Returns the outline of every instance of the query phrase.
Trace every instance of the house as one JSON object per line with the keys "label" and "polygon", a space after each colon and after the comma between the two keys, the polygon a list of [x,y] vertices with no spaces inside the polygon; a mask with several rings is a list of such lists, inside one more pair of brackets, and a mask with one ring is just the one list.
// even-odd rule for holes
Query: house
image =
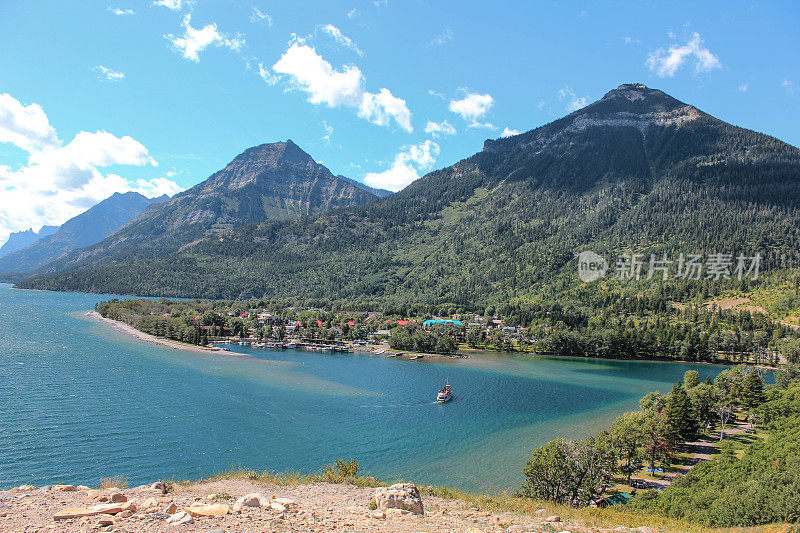
{"label": "house", "polygon": [[430,319],[423,322],[423,326],[430,327],[437,324],[448,325],[462,326],[463,324],[460,320],[444,319]]}

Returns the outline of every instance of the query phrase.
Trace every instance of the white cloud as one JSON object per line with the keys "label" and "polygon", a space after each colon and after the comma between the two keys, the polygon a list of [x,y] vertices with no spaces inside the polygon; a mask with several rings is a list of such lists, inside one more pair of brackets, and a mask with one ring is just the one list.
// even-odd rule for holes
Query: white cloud
{"label": "white cloud", "polygon": [[454,35],[453,31],[449,28],[446,28],[444,31],[431,41],[430,45],[441,45],[453,39]]}
{"label": "white cloud", "polygon": [[330,144],[331,138],[334,131],[333,127],[327,124],[327,122],[323,120],[322,122],[323,130],[326,132],[323,136],[323,140],[326,144]]}
{"label": "white cloud", "polygon": [[388,125],[392,119],[404,130],[409,132],[414,131],[411,122],[411,114],[404,100],[394,96],[388,89],[383,88],[377,93],[367,92],[364,87],[364,77],[360,69],[353,65],[344,65],[341,70],[337,70],[311,47],[295,41],[272,68],[277,73],[289,76],[290,82],[293,87],[306,93],[310,102],[318,105],[322,104],[332,107],[344,106],[357,109],[357,115],[379,125]]}
{"label": "white cloud", "polygon": [[427,121],[425,129],[425,133],[432,135],[432,137],[437,138],[443,135],[451,135],[456,134],[456,129],[446,120],[440,123],[432,121]]}
{"label": "white cloud", "polygon": [[358,47],[354,41],[342,33],[340,29],[330,24],[318,25],[317,28],[332,37],[338,44],[347,48],[357,53],[359,56],[363,56],[364,54]]}
{"label": "white cloud", "polygon": [[380,7],[384,7],[388,5],[388,0],[374,0],[373,3],[375,6]]}
{"label": "white cloud", "polygon": [[624,39],[625,44],[640,44],[641,42],[639,39],[633,38],[629,36],[625,36]]}
{"label": "white cloud", "polygon": [[499,137],[504,138],[519,135],[521,132],[518,130],[514,129],[510,129],[510,128],[506,126]]}
{"label": "white cloud", "polygon": [[152,6],[160,6],[168,8],[172,10],[176,10],[176,11],[181,9],[183,5],[183,0],[156,0],[152,2]]}
{"label": "white cloud", "polygon": [[578,97],[571,86],[567,85],[559,90],[559,100],[566,103],[565,108],[569,113],[585,107],[589,102],[589,97],[587,96]]}
{"label": "white cloud", "polygon": [[184,31],[183,36],[176,36],[172,34],[163,36],[170,41],[175,49],[181,53],[184,58],[195,62],[199,62],[199,53],[211,45],[225,47],[237,52],[245,45],[245,41],[241,35],[232,36],[228,36],[218,31],[216,23],[212,23],[208,24],[202,28],[198,29],[191,26],[191,14],[186,14],[182,24]]}
{"label": "white cloud", "polygon": [[10,143],[26,151],[30,152],[52,148],[59,145],[61,141],[57,138],[55,130],[49,123],[48,119],[41,106],[35,103],[25,106],[9,94],[0,94],[0,143]]}
{"label": "white cloud", "polygon": [[24,106],[7,93],[0,96],[0,142],[14,144],[28,152],[28,162],[16,169],[0,164],[0,188],[3,192],[3,201],[0,205],[0,241],[5,240],[10,232],[39,227],[44,224],[60,224],[116,192],[137,191],[149,196],[157,196],[164,193],[173,194],[181,189],[175,182],[164,177],[141,179],[131,182],[115,173],[104,173],[101,169],[118,165],[156,166],[157,162],[149,154],[144,145],[129,136],[118,137],[105,131],[79,132],[67,145],[60,141],[41,107],[35,104]]}
{"label": "white cloud", "polygon": [[469,123],[467,127],[485,127],[494,128],[490,123],[480,123],[479,120],[485,116],[494,104],[494,100],[491,95],[487,94],[470,93],[460,100],[450,100],[449,107],[450,111],[457,114]]}
{"label": "white cloud", "polygon": [[273,20],[271,16],[267,13],[261,11],[258,7],[253,7],[253,8],[249,21],[255,23],[264,23],[271,27],[273,24]]}
{"label": "white cloud", "polygon": [[785,79],[781,84],[781,85],[789,95],[794,95],[796,90],[796,86],[794,82],[787,79]]}
{"label": "white cloud", "polygon": [[260,61],[258,64],[258,71],[259,75],[268,85],[273,86],[278,82],[278,77],[269,70],[269,68],[264,66]]}
{"label": "white cloud", "polygon": [[748,88],[749,88],[748,85],[749,84],[743,83],[739,85],[737,89],[742,92],[747,92]]}
{"label": "white cloud", "polygon": [[389,89],[383,88],[377,93],[364,92],[359,108],[358,115],[378,125],[387,126],[392,118],[401,128],[407,132],[414,131],[411,122],[411,114],[404,99],[393,96]]}
{"label": "white cloud", "polygon": [[350,10],[347,14],[348,19],[352,20],[353,19],[358,15],[358,10],[354,8],[355,9]]}
{"label": "white cloud", "polygon": [[126,76],[123,72],[116,71],[101,65],[96,65],[98,66],[90,67],[91,70],[98,72],[98,79],[112,82],[119,81],[123,80]]}
{"label": "white cloud", "polygon": [[367,173],[364,179],[364,183],[373,187],[386,189],[395,192],[400,190],[420,177],[419,172],[430,170],[440,152],[440,147],[435,141],[427,140],[419,144],[405,146],[396,155],[389,169],[376,173]]}
{"label": "white cloud", "polygon": [[687,43],[682,45],[674,44],[667,49],[662,48],[650,53],[646,62],[647,67],[659,77],[673,77],[676,73],[687,61],[694,60],[694,73],[708,72],[712,70],[722,68],[719,60],[704,44],[699,33],[695,32]]}
{"label": "white cloud", "polygon": [[124,9],[117,7],[116,8],[108,7],[108,10],[114,14],[118,16],[129,15],[133,15],[136,13],[131,9]]}

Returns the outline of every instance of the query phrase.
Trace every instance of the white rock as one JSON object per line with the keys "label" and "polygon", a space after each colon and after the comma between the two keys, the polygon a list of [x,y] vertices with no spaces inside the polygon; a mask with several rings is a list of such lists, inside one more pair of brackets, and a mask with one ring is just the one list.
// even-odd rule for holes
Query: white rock
{"label": "white rock", "polygon": [[423,503],[419,491],[415,485],[408,483],[403,484],[396,484],[389,487],[380,487],[375,490],[374,499],[378,508],[384,510],[394,508],[406,510],[416,514],[424,514]]}
{"label": "white rock", "polygon": [[183,518],[189,514],[185,511],[181,511],[172,515],[168,518],[166,520],[167,523],[175,523]]}
{"label": "white rock", "polygon": [[288,508],[296,505],[295,501],[289,498],[279,497],[277,497],[272,500]]}
{"label": "white rock", "polygon": [[283,505],[275,501],[271,501],[273,502],[270,502],[269,507],[273,510],[277,512],[282,513],[286,511],[286,507]]}
{"label": "white rock", "polygon": [[233,506],[233,512],[240,512],[245,507],[269,507],[269,499],[260,493],[250,493],[243,496],[236,501]]}

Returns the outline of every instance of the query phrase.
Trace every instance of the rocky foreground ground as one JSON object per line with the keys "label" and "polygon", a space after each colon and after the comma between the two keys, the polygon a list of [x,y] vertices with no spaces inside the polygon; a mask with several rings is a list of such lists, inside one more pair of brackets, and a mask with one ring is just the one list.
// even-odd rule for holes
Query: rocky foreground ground
{"label": "rocky foreground ground", "polygon": [[463,500],[421,496],[414,485],[406,484],[374,489],[342,484],[318,483],[285,486],[240,479],[224,480],[166,487],[160,483],[128,489],[91,489],[82,486],[60,485],[49,487],[23,486],[0,492],[0,532],[46,533],[51,531],[86,532],[204,532],[209,533],[248,532],[467,532],[472,533],[487,532],[656,533],[646,525],[635,529],[625,527],[601,528],[573,520],[565,521],[541,508],[530,515],[480,510]]}

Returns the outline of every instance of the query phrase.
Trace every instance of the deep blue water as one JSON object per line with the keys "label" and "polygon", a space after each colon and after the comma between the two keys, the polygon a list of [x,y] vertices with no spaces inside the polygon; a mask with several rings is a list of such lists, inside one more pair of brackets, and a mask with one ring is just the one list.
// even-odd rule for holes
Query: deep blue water
{"label": "deep blue water", "polygon": [[[356,459],[364,470],[380,477],[490,491],[517,488],[525,460],[533,448],[557,436],[581,437],[601,428],[620,413],[636,408],[639,398],[652,390],[667,391],[690,367],[700,370],[701,379],[720,370],[716,367],[670,363],[560,359],[488,354],[457,361],[407,361],[363,354],[324,354],[301,351],[270,351],[233,346],[252,357],[196,353],[151,345],[84,315],[106,296],[17,290],[0,284],[0,488],[21,484],[77,483],[92,484],[104,477],[121,474],[138,484],[161,478],[191,479],[239,466],[270,471],[315,471],[339,457]],[[448,377],[454,390],[454,399],[445,405],[434,402],[435,393]]]}

